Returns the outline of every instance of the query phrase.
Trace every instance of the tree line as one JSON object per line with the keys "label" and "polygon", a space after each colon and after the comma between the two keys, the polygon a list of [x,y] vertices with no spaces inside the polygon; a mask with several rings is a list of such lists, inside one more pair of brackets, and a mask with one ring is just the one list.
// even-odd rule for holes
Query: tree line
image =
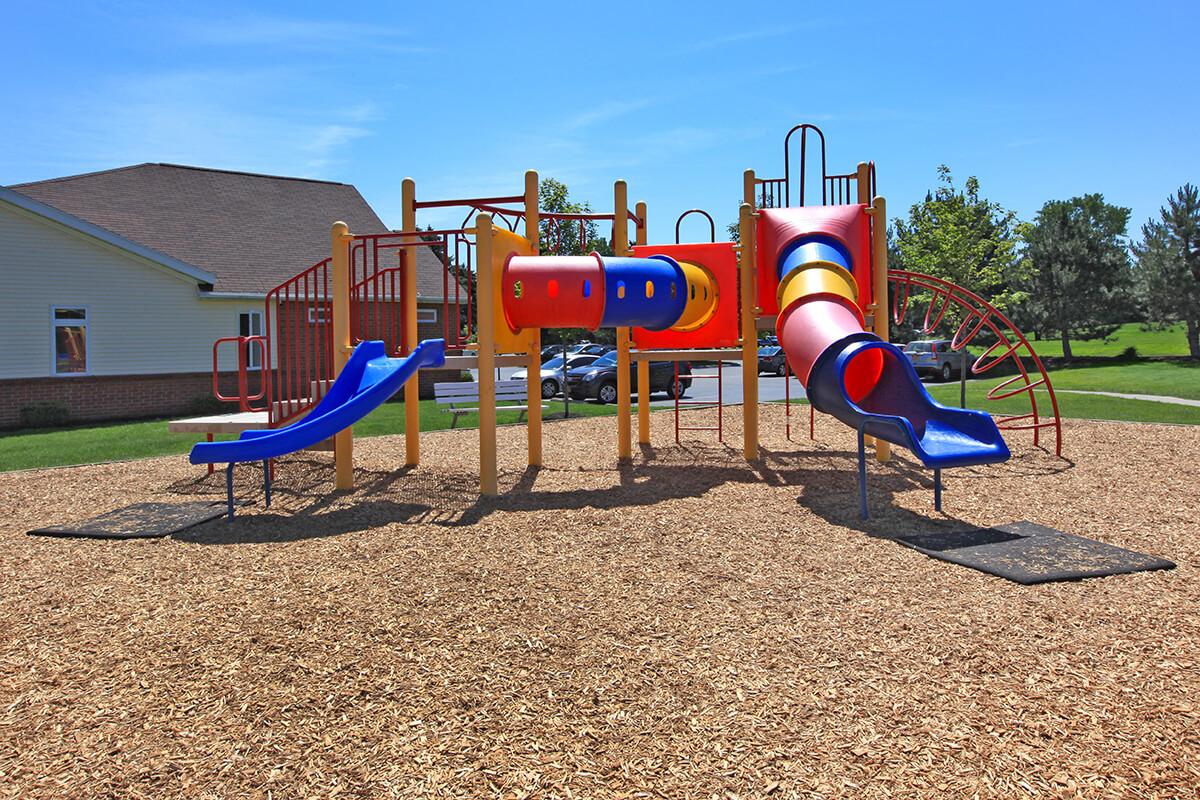
{"label": "tree line", "polygon": [[1061,340],[1065,359],[1072,358],[1071,340],[1105,338],[1123,323],[1137,321],[1159,328],[1184,323],[1190,356],[1200,359],[1200,191],[1189,182],[1177,190],[1154,218],[1142,225],[1140,242],[1128,236],[1131,209],[1108,203],[1099,192],[1045,203],[1032,221],[1022,222],[1015,213],[981,196],[979,180],[970,176],[960,190],[946,165],[938,169],[938,186],[910,208],[907,217],[894,219],[889,229],[890,267],[942,277],[975,292],[1006,312],[1018,326],[1040,337],[1055,336]]}

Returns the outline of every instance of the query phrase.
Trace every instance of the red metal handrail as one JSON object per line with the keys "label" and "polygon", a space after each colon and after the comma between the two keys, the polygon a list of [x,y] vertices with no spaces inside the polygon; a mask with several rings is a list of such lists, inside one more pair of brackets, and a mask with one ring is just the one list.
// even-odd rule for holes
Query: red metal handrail
{"label": "red metal handrail", "polygon": [[332,295],[332,259],[327,258],[290,278],[269,291],[265,300],[265,337],[275,346],[266,348],[268,372],[268,407],[272,426],[281,425],[303,413],[320,399],[333,374]]}
{"label": "red metal handrail", "polygon": [[[249,358],[250,348],[255,345],[261,348],[263,357],[259,364],[266,365],[267,340],[266,336],[233,336],[219,338],[214,342],[212,351],[213,356],[212,388],[214,397],[220,402],[237,402],[241,412],[262,411],[264,407],[254,407],[250,404],[266,398],[270,382],[269,373],[262,373],[260,390],[258,394],[250,395],[248,386]],[[219,350],[221,345],[228,342],[237,342],[238,370],[238,395],[231,397],[221,394],[219,383]]]}
{"label": "red metal handrail", "polygon": [[710,243],[714,243],[716,230],[714,219],[707,211],[697,208],[692,208],[681,213],[677,219],[675,226],[675,243],[680,244],[680,229],[682,221],[690,215],[695,214],[702,215],[708,221],[710,228]]}
{"label": "red metal handrail", "polygon": [[[803,123],[795,126],[789,130],[784,139],[784,173],[782,177],[764,179],[756,178],[755,182],[758,193],[756,198],[759,208],[791,206],[791,193],[792,177],[790,140],[796,132],[800,131],[800,161],[798,173],[799,205],[806,206],[807,142],[808,133],[813,132],[819,141],[821,165],[821,205],[834,204],[849,204],[858,202],[857,192],[852,192],[853,184],[857,182],[857,172],[841,174],[829,174],[827,167],[825,136],[818,126],[808,123]],[[874,162],[869,162],[868,202],[874,198],[876,193],[876,172]]]}
{"label": "red metal handrail", "polygon": [[[679,361],[673,362],[675,437],[676,444],[680,443],[680,431],[716,431],[718,435],[718,441],[723,443],[723,387],[722,370],[723,362],[718,358],[717,363],[717,375],[698,375],[693,371],[688,376],[693,383],[697,380],[710,379],[717,379],[717,401],[693,400],[682,400],[683,388],[680,382]],[[680,423],[680,412],[682,406],[697,410],[717,409],[717,426],[685,426]]]}
{"label": "red metal handrail", "polygon": [[[1034,430],[1034,446],[1038,445],[1041,428],[1054,428],[1056,437],[1056,456],[1062,454],[1062,425],[1056,396],[1049,376],[1041,360],[1024,335],[1003,312],[978,295],[949,281],[926,274],[903,270],[888,270],[888,279],[893,284],[892,297],[893,320],[898,324],[904,320],[910,304],[912,288],[930,292],[929,306],[919,331],[923,336],[932,333],[942,319],[951,303],[964,310],[965,314],[952,337],[950,348],[955,351],[963,350],[979,333],[987,329],[996,339],[970,366],[971,375],[982,375],[1010,358],[1019,373],[988,389],[987,399],[994,401],[1025,393],[1029,399],[1031,411],[1026,414],[1002,417],[996,425],[1003,430]],[[1049,398],[1053,419],[1042,419],[1034,389],[1044,388]],[[1022,358],[1031,359],[1040,377],[1032,380]],[[940,302],[940,309],[931,322],[931,312]],[[1031,419],[1032,424],[1015,424]]]}

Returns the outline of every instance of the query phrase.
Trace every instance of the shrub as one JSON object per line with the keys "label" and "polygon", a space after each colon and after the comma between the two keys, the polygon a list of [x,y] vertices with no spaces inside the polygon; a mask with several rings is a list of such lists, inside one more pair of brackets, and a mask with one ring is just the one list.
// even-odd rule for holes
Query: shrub
{"label": "shrub", "polygon": [[1132,361],[1138,359],[1139,355],[1136,346],[1129,346],[1122,351],[1119,357],[1122,360]]}
{"label": "shrub", "polygon": [[23,406],[19,412],[20,420],[22,427],[32,428],[59,427],[65,425],[69,418],[69,411],[67,407],[60,403],[48,401],[42,401]]}

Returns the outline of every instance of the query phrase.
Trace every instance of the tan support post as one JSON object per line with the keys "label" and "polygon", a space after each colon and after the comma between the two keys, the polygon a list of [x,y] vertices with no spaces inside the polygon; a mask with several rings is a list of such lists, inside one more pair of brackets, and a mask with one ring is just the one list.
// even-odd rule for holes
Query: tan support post
{"label": "tan support post", "polygon": [[492,273],[492,216],[481,212],[476,218],[477,310],[480,460],[480,494],[493,496],[498,493],[497,476],[494,325],[496,310],[494,306],[494,277]]}
{"label": "tan support post", "polygon": [[[409,353],[417,346],[418,335],[417,308],[416,253],[408,248],[402,248],[401,254],[403,266],[402,275],[404,295],[405,329],[404,334]],[[420,413],[419,372],[418,376],[406,383],[404,389],[405,421],[405,465],[416,466],[420,459]],[[402,183],[402,233],[416,233],[415,180],[406,177]],[[414,237],[403,237],[405,242],[414,241]]]}
{"label": "tan support post", "polygon": [[[618,459],[630,459],[632,454],[631,439],[631,381],[630,328],[621,327],[616,330],[617,351]],[[623,180],[617,180],[614,186],[614,206],[613,247],[614,255],[620,257],[629,256],[627,183]]]}
{"label": "tan support post", "polygon": [[[638,442],[643,445],[649,445],[650,439],[650,362],[640,359],[637,363],[638,430]],[[647,242],[647,204],[643,201],[639,201],[635,207],[635,214],[638,218],[635,236],[635,244],[644,246]]]}
{"label": "tan support post", "polygon": [[[350,287],[349,242],[353,238],[346,223],[339,221],[333,224],[331,231],[331,244],[333,295],[332,302],[333,324],[333,356],[334,378],[339,375],[346,364],[352,351],[350,327]],[[353,441],[352,428],[348,427],[334,436],[335,484],[337,489],[352,489],[354,484],[353,465]]]}
{"label": "tan support post", "polygon": [[743,202],[749,204],[752,210],[756,207],[756,182],[755,171],[751,169],[744,170],[743,191]]}
{"label": "tan support post", "polygon": [[[872,291],[875,309],[874,318],[874,332],[884,341],[889,341],[889,319],[888,270],[887,223],[886,200],[880,196],[874,198],[871,209],[872,225]],[[883,462],[890,460],[890,442],[876,439],[876,460]]]}
{"label": "tan support post", "polygon": [[[739,212],[739,233],[740,243],[739,260],[743,361],[743,391],[744,443],[743,450],[745,459],[750,461],[758,459],[758,369],[756,317],[757,311],[753,303],[755,281],[755,219],[752,204],[742,203]],[[753,176],[748,170],[747,176]]]}
{"label": "tan support post", "polygon": [[[540,369],[541,365],[541,328],[530,331],[527,365],[527,433],[528,465],[541,466],[543,462],[543,446]],[[531,246],[533,255],[537,255],[539,250],[539,178],[536,170],[526,170],[525,177],[524,204],[525,208],[525,235]]]}
{"label": "tan support post", "polygon": [[[858,203],[868,206],[868,211],[871,202],[870,191],[870,167],[866,162],[859,162],[856,169],[856,198]],[[863,441],[870,446],[875,445],[875,437],[866,434]],[[877,312],[875,304],[870,304],[866,310],[868,314],[873,315]]]}

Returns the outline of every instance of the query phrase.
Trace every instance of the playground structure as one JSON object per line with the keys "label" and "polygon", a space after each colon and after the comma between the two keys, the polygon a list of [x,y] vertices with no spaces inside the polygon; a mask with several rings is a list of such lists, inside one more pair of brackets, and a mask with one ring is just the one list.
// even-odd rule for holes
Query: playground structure
{"label": "playground structure", "polygon": [[[530,397],[539,397],[540,331],[552,327],[615,328],[617,345],[617,458],[632,458],[632,371],[635,364],[639,444],[650,442],[649,369],[651,361],[709,360],[742,362],[743,457],[758,459],[757,332],[773,327],[814,410],[830,414],[857,431],[861,515],[866,517],[866,448],[872,444],[879,461],[889,460],[891,444],[907,447],[934,473],[935,507],[940,510],[942,468],[1001,462],[1009,457],[999,429],[1041,429],[1053,426],[1061,452],[1061,431],[1053,391],[1039,359],[1007,318],[979,297],[929,275],[887,272],[886,201],[875,194],[875,166],[861,162],[853,173],[832,176],[826,171],[824,135],[813,125],[797,125],[784,137],[784,178],[761,179],[746,170],[738,223],[741,242],[679,243],[679,224],[694,208],[676,220],[676,244],[648,245],[646,203],[629,209],[626,183],[615,182],[611,213],[548,213],[538,208],[538,173],[527,171],[523,195],[500,197],[418,201],[413,180],[403,182],[401,232],[356,237],[340,222],[332,227],[331,256],[277,288],[267,300],[267,337],[240,337],[239,352],[261,346],[268,365],[262,390],[250,396],[240,356],[239,405],[244,411],[269,410],[274,431],[249,431],[235,442],[197,444],[192,463],[227,463],[231,515],[233,463],[262,461],[268,488],[271,459],[333,437],[337,487],[353,486],[353,423],[404,386],[406,466],[421,463],[417,371],[436,366],[479,370],[480,493],[497,494],[495,379],[497,366],[526,366]],[[962,317],[953,345],[959,350],[982,333],[995,340],[970,369],[981,375],[1011,356],[1018,372],[988,393],[993,400],[1026,393],[1032,412],[996,422],[987,413],[945,407],[931,400],[903,353],[889,340],[889,298],[897,321],[904,319],[914,288],[931,293],[921,330],[934,329],[954,306]],[[417,343],[415,248],[437,252],[443,264],[444,340]],[[612,255],[539,255],[542,222],[558,230],[588,223],[610,221]],[[808,134],[820,137],[821,205],[805,205]],[[452,207],[468,209],[458,229],[419,230],[417,210]],[[527,420],[527,464],[543,464],[541,407],[533,403]],[[800,132],[799,205],[792,206],[791,141]],[[305,317],[331,320],[325,338],[294,322]],[[1040,414],[1035,389],[1047,390],[1054,420]],[[304,331],[298,337],[270,339],[273,318],[278,331]],[[1020,360],[1031,357],[1036,377]]]}

